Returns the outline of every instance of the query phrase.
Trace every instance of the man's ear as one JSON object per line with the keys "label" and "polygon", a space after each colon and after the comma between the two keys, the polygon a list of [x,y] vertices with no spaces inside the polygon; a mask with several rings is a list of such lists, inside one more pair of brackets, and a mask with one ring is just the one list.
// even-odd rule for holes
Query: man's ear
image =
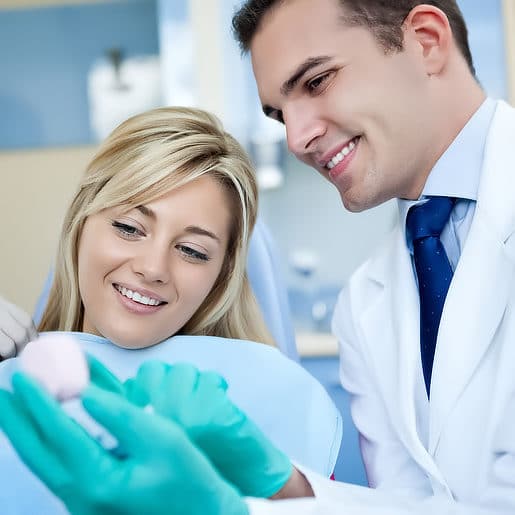
{"label": "man's ear", "polygon": [[436,75],[442,72],[449,59],[450,53],[454,44],[452,32],[448,19],[444,12],[433,6],[425,4],[421,4],[413,8],[404,21],[403,28],[405,43],[408,37],[412,43],[419,44],[425,67],[428,75]]}

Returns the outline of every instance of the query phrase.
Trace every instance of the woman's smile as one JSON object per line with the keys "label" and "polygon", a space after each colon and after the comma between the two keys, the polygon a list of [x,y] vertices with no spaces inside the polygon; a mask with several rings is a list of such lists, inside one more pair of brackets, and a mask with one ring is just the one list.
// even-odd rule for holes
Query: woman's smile
{"label": "woman's smile", "polygon": [[137,291],[128,289],[115,283],[113,286],[116,295],[118,299],[125,308],[132,313],[139,314],[151,314],[156,312],[169,303],[162,301],[155,298],[144,295]]}

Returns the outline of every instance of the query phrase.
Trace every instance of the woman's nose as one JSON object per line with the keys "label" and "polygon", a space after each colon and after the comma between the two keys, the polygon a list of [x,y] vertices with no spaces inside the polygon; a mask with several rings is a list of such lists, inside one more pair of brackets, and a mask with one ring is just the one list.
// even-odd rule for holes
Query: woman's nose
{"label": "woman's nose", "polygon": [[154,244],[145,246],[138,255],[133,258],[132,263],[132,268],[135,273],[143,277],[149,283],[153,282],[166,283],[170,280],[170,274],[171,256],[168,246]]}

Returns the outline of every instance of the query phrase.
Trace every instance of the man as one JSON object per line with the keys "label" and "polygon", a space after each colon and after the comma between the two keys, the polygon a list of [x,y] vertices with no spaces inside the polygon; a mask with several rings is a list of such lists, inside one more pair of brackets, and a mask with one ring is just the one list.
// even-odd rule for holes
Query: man
{"label": "man", "polygon": [[[475,77],[464,20],[454,0],[436,0],[427,5],[417,1],[333,0],[249,0],[234,17],[233,25],[242,49],[250,54],[264,114],[285,124],[289,150],[336,186],[347,209],[360,212],[393,198],[399,199],[399,223],[385,245],[353,275],[336,308],[333,327],[341,346],[341,381],[352,396],[352,414],[360,435],[362,452],[370,485],[391,491],[409,490],[419,496],[444,495],[459,501],[496,507],[506,502],[515,509],[515,469],[505,466],[515,439],[504,438],[515,417],[506,408],[515,389],[511,367],[515,357],[515,291],[513,285],[515,246],[515,209],[513,195],[515,112],[508,105],[487,99]],[[424,224],[428,215],[432,225],[427,234]],[[422,211],[411,206],[424,203]]]}
{"label": "man", "polygon": [[395,197],[399,199],[399,223],[384,247],[355,273],[340,297],[333,324],[341,345],[341,380],[352,396],[352,413],[358,429],[371,490],[328,481],[299,468],[276,497],[315,496],[278,502],[248,501],[252,513],[479,513],[480,507],[510,513],[515,509],[514,412],[509,407],[515,386],[511,364],[515,362],[513,294],[515,208],[512,199],[512,173],[515,163],[511,140],[515,130],[515,113],[506,105],[488,100],[475,78],[465,25],[454,0],[435,0],[429,5],[415,1],[345,0],[248,0],[232,20],[240,45],[250,53],[264,113],[286,125],[289,150],[337,186],[347,210],[362,211]]}

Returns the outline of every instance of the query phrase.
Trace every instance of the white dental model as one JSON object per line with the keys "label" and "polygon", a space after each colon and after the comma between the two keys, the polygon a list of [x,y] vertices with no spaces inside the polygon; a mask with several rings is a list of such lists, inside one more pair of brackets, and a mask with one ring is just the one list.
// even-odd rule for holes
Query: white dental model
{"label": "white dental model", "polygon": [[68,334],[48,333],[27,344],[20,356],[20,370],[37,380],[52,396],[58,400],[68,415],[74,419],[102,445],[107,449],[113,449],[117,448],[117,442],[108,431],[99,424],[85,411],[80,400],[80,394],[88,385],[90,381],[89,369],[85,354],[76,338]]}
{"label": "white dental model", "polygon": [[20,369],[40,382],[53,397],[62,402],[79,396],[89,383],[89,370],[84,353],[76,339],[69,335],[57,333],[53,334],[45,334],[27,344],[20,356]]}
{"label": "white dental model", "polygon": [[40,382],[50,394],[59,401],[66,401],[79,396],[89,382],[89,370],[85,355],[76,339],[68,334],[45,334],[27,344],[20,356],[20,369]]}

